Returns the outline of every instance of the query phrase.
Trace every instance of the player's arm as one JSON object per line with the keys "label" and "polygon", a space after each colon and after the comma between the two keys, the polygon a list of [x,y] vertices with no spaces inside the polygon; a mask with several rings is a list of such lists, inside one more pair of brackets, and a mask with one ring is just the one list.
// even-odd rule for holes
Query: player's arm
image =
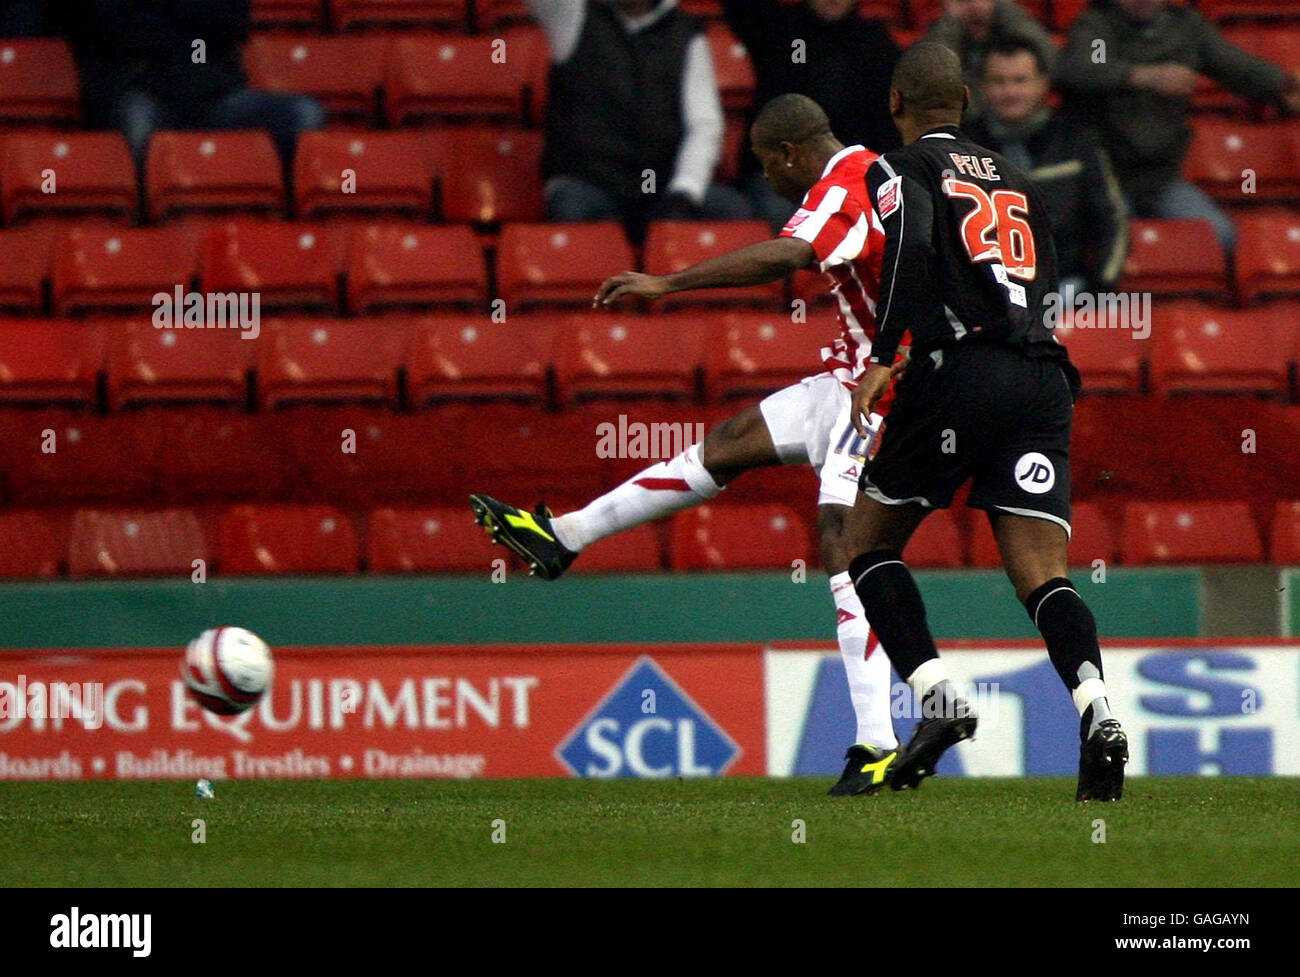
{"label": "player's arm", "polygon": [[922,318],[938,289],[933,275],[935,256],[932,233],[934,215],[930,191],[916,178],[894,170],[883,158],[868,170],[868,190],[885,235],[881,272],[880,300],[876,309],[876,335],[873,341],[869,363],[854,392],[852,422],[864,436],[867,419],[887,389],[894,371],[897,352],[910,324]]}
{"label": "player's arm", "polygon": [[779,237],[698,263],[671,275],[658,276],[627,272],[610,277],[603,282],[595,296],[593,306],[609,305],[622,297],[637,297],[655,299],[674,292],[723,287],[740,287],[763,284],[781,279],[798,270],[812,266],[815,262],[813,247],[808,242],[790,237]]}

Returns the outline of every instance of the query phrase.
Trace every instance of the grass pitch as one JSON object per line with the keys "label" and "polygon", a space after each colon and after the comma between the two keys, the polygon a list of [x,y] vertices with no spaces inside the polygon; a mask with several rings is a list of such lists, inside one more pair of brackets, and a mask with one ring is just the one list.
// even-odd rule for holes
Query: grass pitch
{"label": "grass pitch", "polygon": [[[0,783],[0,884],[7,886],[952,886],[1294,886],[1300,863],[1300,779],[1230,778],[1132,778],[1118,804],[1074,804],[1072,780],[930,780],[918,791],[845,799],[824,797],[830,780],[584,781],[237,781],[217,783],[215,799],[197,799],[191,782]],[[194,818],[205,822],[206,842],[194,843]]]}

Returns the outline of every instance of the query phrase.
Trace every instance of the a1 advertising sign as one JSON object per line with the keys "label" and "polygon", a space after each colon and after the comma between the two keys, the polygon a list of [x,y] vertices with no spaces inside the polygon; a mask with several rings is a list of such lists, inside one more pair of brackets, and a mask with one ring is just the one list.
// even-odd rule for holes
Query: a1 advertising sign
{"label": "a1 advertising sign", "polygon": [[[188,698],[179,674],[179,652],[159,650],[0,652],[0,780],[101,778],[390,777],[694,776],[764,773],[762,650],[757,645],[549,646],[276,649],[276,676],[266,697],[247,713],[228,719],[209,714]],[[49,692],[57,686],[85,691],[91,710],[58,709]]]}

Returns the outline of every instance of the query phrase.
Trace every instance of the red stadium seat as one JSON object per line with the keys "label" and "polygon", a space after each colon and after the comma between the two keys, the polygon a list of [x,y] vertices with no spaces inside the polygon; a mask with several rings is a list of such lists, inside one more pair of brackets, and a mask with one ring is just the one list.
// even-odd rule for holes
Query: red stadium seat
{"label": "red stadium seat", "polygon": [[110,407],[115,410],[128,405],[161,402],[208,402],[242,406],[248,404],[248,373],[254,343],[244,340],[238,329],[157,329],[147,316],[112,324],[110,331],[107,392]]}
{"label": "red stadium seat", "polygon": [[441,399],[511,399],[543,401],[547,398],[548,371],[554,345],[556,320],[541,316],[522,317],[505,322],[494,322],[487,318],[441,314],[424,316],[414,321],[406,367],[411,403],[416,407]]}
{"label": "red stadium seat", "polygon": [[1300,501],[1277,501],[1271,528],[1271,539],[1269,555],[1270,562],[1279,565],[1300,565]]}
{"label": "red stadium seat", "polygon": [[544,215],[541,169],[542,133],[476,126],[441,130],[430,134],[428,146],[437,174],[441,217],[445,220],[490,223],[506,221],[541,221]]}
{"label": "red stadium seat", "polygon": [[[1112,316],[1108,310],[1102,311],[1093,306],[1087,317],[1063,316],[1054,333],[1068,349],[1070,358],[1082,376],[1085,391],[1092,393],[1124,394],[1140,392],[1142,381],[1142,367],[1148,347],[1140,321],[1134,323],[1131,305],[1129,316]],[[1136,296],[1125,294],[1130,301],[1137,301]]]}
{"label": "red stadium seat", "polygon": [[[1196,125],[1184,172],[1186,179],[1195,182],[1215,198],[1230,203],[1279,200],[1300,197],[1300,167],[1296,160],[1296,141],[1292,127],[1273,124],[1248,124],[1232,120],[1202,119]],[[1253,190],[1247,184],[1247,179],[1253,176]]]}
{"label": "red stadium seat", "polygon": [[200,523],[194,512],[182,509],[156,511],[120,510],[79,510],[74,514],[70,533],[69,574],[74,577],[109,575],[154,576],[192,574],[195,560],[208,561],[208,548]]}
{"label": "red stadium seat", "polygon": [[570,316],[561,323],[555,354],[555,395],[560,404],[601,396],[665,396],[690,400],[696,395],[705,335],[697,317],[666,315],[642,318],[595,312]]}
{"label": "red stadium seat", "polygon": [[79,120],[77,69],[68,45],[61,39],[34,38],[0,40],[0,122],[73,124]]}
{"label": "red stadium seat", "polygon": [[1163,395],[1206,391],[1273,394],[1286,395],[1288,388],[1287,363],[1292,351],[1290,344],[1292,333],[1263,311],[1226,309],[1179,303],[1158,307],[1152,332],[1151,381],[1153,392]]}
{"label": "red stadium seat", "polygon": [[322,25],[324,12],[322,0],[252,0],[251,9],[251,23],[257,27],[282,27],[286,26],[318,28]]}
{"label": "red stadium seat", "polygon": [[157,132],[151,140],[146,163],[146,186],[147,208],[151,220],[158,221],[182,212],[219,212],[235,210],[274,214],[283,214],[285,202],[281,163],[270,137],[265,131]]}
{"label": "red stadium seat", "polygon": [[57,521],[36,510],[21,510],[0,514],[0,578],[56,578],[66,561],[68,550],[66,534],[61,539]]}
{"label": "red stadium seat", "polygon": [[479,31],[489,30],[504,25],[531,21],[531,14],[525,0],[476,0],[474,5],[476,26]]}
{"label": "red stadium seat", "polygon": [[1277,212],[1246,215],[1238,220],[1239,235],[1236,256],[1236,281],[1238,296],[1246,304],[1262,297],[1286,295],[1300,295],[1300,214]]}
{"label": "red stadium seat", "polygon": [[1223,37],[1253,54],[1283,66],[1288,66],[1300,63],[1300,25],[1293,23],[1243,24],[1223,30]]}
{"label": "red stadium seat", "polygon": [[964,545],[961,531],[956,518],[950,510],[937,510],[926,517],[909,542],[904,553],[904,558],[909,566],[933,568],[961,568],[964,564]]}
{"label": "red stadium seat", "polygon": [[789,569],[795,560],[808,560],[812,554],[808,531],[800,517],[791,509],[778,505],[739,505],[723,506],[706,504],[681,512],[671,522],[670,563],[674,570],[694,570]]}
{"label": "red stadium seat", "polygon": [[580,557],[572,566],[570,573],[597,573],[612,572],[657,571],[664,568],[657,526],[650,524],[644,524],[606,538],[584,549]]}
{"label": "red stadium seat", "polygon": [[1067,31],[1076,18],[1088,5],[1091,0],[1050,0],[1051,14],[1050,24],[1056,31]]}
{"label": "red stadium seat", "polygon": [[[672,274],[696,263],[769,239],[772,235],[766,222],[755,220],[713,222],[681,221],[657,221],[650,224],[645,243],[645,269],[648,274],[659,275]],[[677,293],[661,301],[662,308],[742,303],[772,305],[780,302],[784,293],[782,281],[744,288],[711,289]]]}
{"label": "red stadium seat", "polygon": [[427,26],[465,28],[467,19],[467,0],[329,0],[335,25],[342,30],[361,25],[393,27],[404,26]]}
{"label": "red stadium seat", "polygon": [[294,199],[296,216],[306,218],[336,212],[384,210],[402,212],[411,216],[422,216],[432,209],[433,174],[417,138],[408,132],[354,132],[323,131],[304,133],[299,139],[294,162]]}
{"label": "red stadium seat", "polygon": [[399,37],[392,49],[384,81],[386,117],[392,126],[433,119],[475,119],[518,122],[528,120],[526,96],[536,72],[537,50],[530,33],[507,37],[449,35],[419,35]]}
{"label": "red stadium seat", "polygon": [[33,215],[102,215],[122,220],[131,220],[137,211],[138,197],[135,170],[122,135],[115,133],[49,133],[8,134],[3,142],[3,171],[1,177],[4,221],[11,222]]}
{"label": "red stadium seat", "polygon": [[348,309],[357,314],[384,309],[434,305],[481,306],[487,299],[486,274],[481,248],[471,229],[457,225],[439,226],[377,223],[355,229],[352,236],[348,266]]}
{"label": "red stadium seat", "polygon": [[193,278],[195,265],[191,238],[184,229],[175,227],[119,228],[86,225],[71,229],[55,243],[52,280],[53,311],[57,316],[94,309],[129,310],[153,307],[153,297],[159,293],[173,294],[177,287],[188,288]]}
{"label": "red stadium seat", "polygon": [[752,104],[756,88],[756,80],[753,67],[748,53],[744,46],[723,22],[714,22],[707,25],[707,35],[712,55],[718,90],[724,110],[735,112],[747,112]]}
{"label": "red stadium seat", "polygon": [[0,264],[0,309],[7,311],[40,312],[44,305],[44,288],[50,277],[52,248],[56,235],[55,229],[47,224],[17,229],[0,230],[0,253],[6,257]]}
{"label": "red stadium seat", "polygon": [[1259,562],[1263,555],[1259,536],[1248,505],[1244,502],[1179,502],[1145,503],[1131,502],[1125,506],[1121,550],[1124,564],[1250,562]]}
{"label": "red stadium seat", "polygon": [[245,49],[244,57],[251,88],[314,96],[324,105],[331,120],[371,121],[377,116],[378,96],[391,39],[388,35],[332,36],[286,34],[254,34]]}
{"label": "red stadium seat", "polygon": [[[148,497],[195,505],[242,500],[283,500],[302,483],[302,474],[271,415],[254,414],[221,406],[186,405],[182,410],[171,404],[163,406],[140,406],[121,416],[137,421],[140,433],[157,441],[149,471]],[[335,452],[339,444],[336,430]]]}
{"label": "red stadium seat", "polygon": [[[766,394],[822,371],[815,334],[806,323],[793,323],[788,315],[757,312],[731,312],[719,318],[710,329],[705,362],[705,386],[710,401],[718,401],[737,396],[749,397]],[[825,334],[828,341],[832,336],[828,329]]]}
{"label": "red stadium seat", "polygon": [[259,344],[258,381],[261,402],[270,408],[296,402],[379,402],[396,405],[398,399],[397,370],[405,354],[408,330],[403,322],[388,320],[331,320],[293,319],[267,324],[266,333]]}
{"label": "red stadium seat", "polygon": [[98,375],[103,366],[105,354],[105,332],[103,328],[63,319],[0,319],[0,403],[62,403],[85,407],[96,407]]}
{"label": "red stadium seat", "polygon": [[1199,0],[1198,7],[1205,16],[1217,22],[1234,21],[1256,18],[1300,18],[1300,11],[1292,0]]}
{"label": "red stadium seat", "polygon": [[[1103,560],[1108,566],[1114,563],[1117,552],[1116,539],[1113,531],[1097,506],[1089,503],[1076,503],[1072,505],[1071,534],[1068,546],[1069,566],[1090,566],[1097,559]],[[978,511],[972,511],[971,564],[976,567],[1001,567],[1000,556],[994,535],[985,514]]]}
{"label": "red stadium seat", "polygon": [[153,481],[150,470],[154,447],[131,422],[119,416],[105,417],[78,407],[45,407],[38,410],[0,410],[0,480],[4,485],[7,505],[48,506],[71,502],[82,504],[92,501],[116,504],[129,504],[152,498]]}
{"label": "red stadium seat", "polygon": [[511,565],[512,559],[508,550],[500,546],[494,547],[486,533],[476,524],[470,511],[467,507],[379,508],[370,512],[366,553],[367,569],[373,573],[424,573],[457,572],[475,573],[487,576],[493,569],[493,561],[500,559]]}
{"label": "red stadium seat", "polygon": [[359,546],[351,520],[330,506],[246,505],[234,507],[221,517],[218,530],[220,573],[228,574],[356,573],[359,567]]}
{"label": "red stadium seat", "polygon": [[680,0],[679,5],[684,12],[703,19],[722,19],[723,11],[721,0]]}
{"label": "red stadium seat", "polygon": [[203,287],[208,292],[253,292],[258,294],[261,310],[294,308],[330,313],[338,310],[339,280],[346,245],[343,228],[320,224],[267,222],[255,220],[226,220],[209,227],[203,242],[201,278]]}
{"label": "red stadium seat", "polygon": [[1227,291],[1226,263],[1223,251],[1208,220],[1132,220],[1130,232],[1130,248],[1125,264],[1121,289],[1130,292],[1151,292],[1165,296],[1197,295],[1211,297],[1225,296]]}
{"label": "red stadium seat", "polygon": [[513,313],[529,306],[548,304],[589,306],[597,288],[606,277],[635,268],[635,259],[620,224],[613,222],[579,224],[509,224],[501,232],[497,253],[497,292]]}

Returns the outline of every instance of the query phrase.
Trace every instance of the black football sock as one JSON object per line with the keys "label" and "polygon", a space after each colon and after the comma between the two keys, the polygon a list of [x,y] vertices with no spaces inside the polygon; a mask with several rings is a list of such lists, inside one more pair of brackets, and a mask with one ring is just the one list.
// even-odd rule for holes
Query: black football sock
{"label": "black football sock", "polygon": [[928,627],[923,599],[909,570],[903,562],[900,551],[885,549],[859,555],[850,562],[849,572],[869,623],[899,675],[909,681],[918,668],[929,661],[938,659],[938,652]]}
{"label": "black football sock", "polygon": [[1094,616],[1068,579],[1061,577],[1050,580],[1032,592],[1024,601],[1027,612],[1044,638],[1050,659],[1064,684],[1070,692],[1081,717],[1081,735],[1085,740],[1103,720],[1111,718],[1103,682],[1102,663]]}

